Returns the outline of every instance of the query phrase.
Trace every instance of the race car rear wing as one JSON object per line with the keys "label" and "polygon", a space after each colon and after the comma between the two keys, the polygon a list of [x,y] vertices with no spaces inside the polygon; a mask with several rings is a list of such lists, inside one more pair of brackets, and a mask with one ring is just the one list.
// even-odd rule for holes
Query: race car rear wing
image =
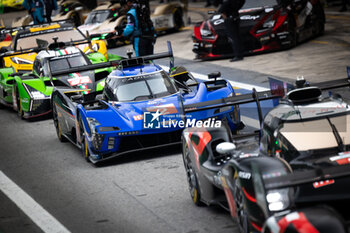
{"label": "race car rear wing", "polygon": [[227,106],[237,105],[250,103],[255,102],[257,105],[258,113],[260,124],[261,124],[263,120],[262,109],[261,111],[260,101],[262,101],[274,99],[281,98],[281,96],[273,94],[271,90],[265,91],[257,92],[255,88],[253,88],[251,93],[240,95],[223,98],[209,101],[201,102],[193,104],[184,105],[184,110],[185,114],[188,113],[206,110],[215,108],[219,108]]}
{"label": "race car rear wing", "polygon": [[74,26],[74,21],[71,19],[67,19],[65,20],[61,20],[53,21],[49,23],[38,24],[34,25],[18,26],[19,27],[4,28],[0,29],[0,34],[12,34],[12,33],[17,31],[24,30],[31,28],[35,28],[46,27],[56,24],[62,25],[73,26]]}
{"label": "race car rear wing", "polygon": [[50,74],[54,77],[67,74],[92,70],[103,68],[112,67],[121,67],[119,68],[136,66],[144,64],[147,62],[155,60],[164,58],[168,58],[173,59],[173,53],[171,45],[171,44],[168,40],[167,45],[168,43],[168,51],[166,52],[150,55],[139,57],[129,58],[118,60],[94,64],[78,67],[74,67],[68,70],[54,71]]}
{"label": "race car rear wing", "polygon": [[[48,49],[47,45],[49,44],[43,42],[43,41],[38,39],[37,41],[38,47],[33,48],[24,50],[16,51],[11,51],[3,53],[0,54],[0,59],[4,58],[5,57],[15,56],[23,54],[34,53],[32,52],[37,53],[44,50],[46,50]],[[84,40],[75,41],[65,42],[58,42],[60,47],[74,46],[84,44],[89,44],[92,42],[88,39],[84,39]]]}
{"label": "race car rear wing", "polygon": [[[265,100],[282,98],[291,90],[296,88],[293,84],[274,78],[269,77],[270,89],[271,90],[258,92],[253,88],[252,93],[235,96],[214,100],[197,103],[194,104],[184,105],[184,112],[187,113],[205,110],[233,105],[250,103],[255,101],[259,106],[259,102]],[[312,85],[317,87],[323,91],[337,88],[348,87],[350,86],[350,68],[348,68],[349,78],[335,80],[316,83]],[[311,84],[305,83],[306,86]],[[261,109],[258,108],[258,111],[261,111]],[[299,85],[297,81],[296,86]]]}
{"label": "race car rear wing", "polygon": [[282,97],[287,94],[287,92],[294,89],[298,87],[308,86],[313,86],[317,87],[323,91],[328,90],[350,86],[350,67],[347,67],[347,78],[340,79],[316,83],[312,83],[312,85],[308,82],[307,83],[304,79],[300,80],[297,80],[295,84],[280,80],[276,78],[268,77],[271,91],[273,94],[278,95]]}
{"label": "race car rear wing", "polygon": [[264,179],[263,181],[267,190],[275,189],[279,189],[289,187],[293,187],[305,184],[323,181],[343,177],[350,176],[350,164],[346,164],[344,165],[338,165],[330,167],[323,168],[319,168],[311,169],[306,171],[294,172],[286,175]]}
{"label": "race car rear wing", "polygon": [[0,30],[1,34],[3,32],[6,32],[11,33],[16,31],[29,29],[32,28],[39,28],[46,27],[57,24],[61,25],[74,26],[74,22],[73,19],[67,19],[63,20],[60,20],[52,21],[49,23],[45,23],[32,25],[18,26],[19,27],[4,28]]}

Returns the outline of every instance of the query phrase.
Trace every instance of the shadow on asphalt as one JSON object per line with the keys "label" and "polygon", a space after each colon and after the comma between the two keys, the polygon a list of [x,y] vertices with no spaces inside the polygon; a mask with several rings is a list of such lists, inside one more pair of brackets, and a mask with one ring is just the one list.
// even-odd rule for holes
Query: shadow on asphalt
{"label": "shadow on asphalt", "polygon": [[146,149],[142,151],[135,152],[131,152],[126,154],[121,155],[112,159],[101,162],[95,165],[97,167],[105,167],[117,165],[122,164],[131,163],[139,161],[152,159],[160,157],[172,156],[175,154],[177,154],[181,153],[181,143],[180,143],[176,145],[175,145],[160,147],[162,148],[150,149]]}

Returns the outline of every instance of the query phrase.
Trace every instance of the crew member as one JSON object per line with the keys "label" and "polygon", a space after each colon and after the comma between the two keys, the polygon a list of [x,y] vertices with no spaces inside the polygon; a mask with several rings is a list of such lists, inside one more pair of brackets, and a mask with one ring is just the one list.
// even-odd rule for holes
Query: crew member
{"label": "crew member", "polygon": [[34,24],[41,24],[45,22],[45,20],[43,16],[44,14],[44,4],[43,0],[24,0],[22,4],[23,5],[25,9],[27,9],[29,13],[32,17],[34,22]]}
{"label": "crew member", "polygon": [[219,7],[219,11],[224,19],[225,26],[225,30],[228,40],[231,45],[233,52],[233,57],[230,61],[232,62],[236,61],[243,60],[243,51],[241,43],[239,29],[240,19],[239,14],[239,10],[244,4],[244,0],[224,0],[220,8]]}
{"label": "crew member", "polygon": [[45,14],[47,22],[50,23],[52,21],[51,18],[52,12],[53,10],[57,10],[57,1],[55,0],[44,0],[45,8]]}
{"label": "crew member", "polygon": [[127,7],[130,9],[127,14],[127,25],[123,31],[122,36],[127,37],[131,37],[136,57],[137,56],[141,56],[153,54],[154,45],[155,41],[155,34],[153,24],[150,18],[150,13],[149,9],[146,4],[134,3],[130,0],[127,0]]}

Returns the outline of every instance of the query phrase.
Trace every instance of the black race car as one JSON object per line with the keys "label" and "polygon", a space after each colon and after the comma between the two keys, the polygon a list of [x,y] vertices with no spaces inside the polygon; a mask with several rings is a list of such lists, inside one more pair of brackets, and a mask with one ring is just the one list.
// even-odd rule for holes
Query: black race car
{"label": "black race car", "polygon": [[[325,15],[321,2],[317,0],[246,0],[244,5],[240,11],[240,33],[243,49],[246,54],[263,52],[290,48],[301,42],[324,33]],[[224,20],[220,14],[213,14],[210,19],[195,25],[193,38],[194,44],[193,51],[198,59],[207,59],[233,56],[233,52],[225,34]]]}
{"label": "black race car", "polygon": [[[348,79],[325,83],[321,83],[316,87],[299,87],[288,92],[284,98],[280,99],[279,105],[271,110],[264,118],[261,131],[233,136],[227,128],[187,128],[183,133],[182,141],[183,145],[183,158],[188,180],[190,192],[193,202],[198,205],[203,204],[209,205],[217,204],[227,209],[238,223],[241,232],[270,232],[274,233],[297,232],[348,232],[342,218],[347,216],[346,212],[350,197],[350,128],[347,122],[350,118],[350,106],[337,94],[325,96],[322,90],[349,85]],[[260,101],[277,97],[287,85],[275,85],[279,91],[255,92],[241,96],[231,97],[216,102],[195,104],[184,107],[187,113],[220,106],[227,106],[251,102],[256,102],[258,107],[260,119],[262,119]]]}

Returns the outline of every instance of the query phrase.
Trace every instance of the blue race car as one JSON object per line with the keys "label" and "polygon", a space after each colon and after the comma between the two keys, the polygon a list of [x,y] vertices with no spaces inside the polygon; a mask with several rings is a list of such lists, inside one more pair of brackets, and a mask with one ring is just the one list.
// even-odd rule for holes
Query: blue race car
{"label": "blue race car", "polygon": [[[213,73],[208,75],[211,80],[207,81],[196,80],[184,67],[174,67],[170,65],[170,72],[166,72],[158,65],[154,64],[153,60],[169,57],[173,65],[172,49],[169,42],[169,52],[135,58],[131,58],[130,53],[128,59],[97,64],[71,69],[64,72],[69,73],[112,66],[117,67],[107,78],[102,93],[94,92],[85,95],[85,89],[68,89],[56,88],[52,95],[53,118],[59,140],[63,142],[68,140],[81,149],[86,160],[95,163],[115,157],[132,151],[136,151],[179,143],[182,131],[185,127],[200,126],[215,126],[220,127],[222,123],[234,133],[245,125],[241,123],[238,107],[230,106],[196,112],[192,114],[184,114],[184,107],[204,101],[213,101],[235,95],[234,91],[229,82],[219,78],[220,73]],[[59,72],[53,76],[63,75]]]}

